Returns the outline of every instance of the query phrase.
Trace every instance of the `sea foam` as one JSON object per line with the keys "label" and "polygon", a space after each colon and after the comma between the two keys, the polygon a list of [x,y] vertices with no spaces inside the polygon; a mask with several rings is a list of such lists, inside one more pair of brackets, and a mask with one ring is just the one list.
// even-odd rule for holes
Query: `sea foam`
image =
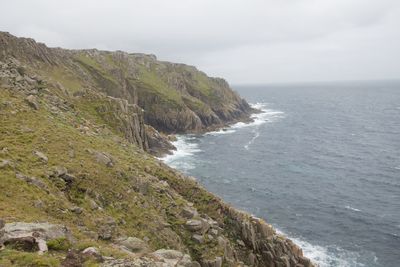
{"label": "sea foam", "polygon": [[359,254],[357,253],[350,252],[338,247],[326,247],[313,244],[310,243],[301,238],[296,238],[288,236],[288,235],[275,227],[278,233],[288,237],[290,239],[296,244],[302,248],[304,256],[308,258],[319,267],[329,267],[333,266],[348,267],[359,267],[364,266],[357,261]]}
{"label": "sea foam", "polygon": [[[171,154],[161,158],[160,159],[170,166],[178,169],[185,172],[195,167],[194,163],[187,159],[189,157],[201,151],[199,148],[197,143],[193,142],[195,139],[195,137],[190,135],[181,135],[177,136],[177,140],[171,143],[177,148]],[[181,159],[185,158],[185,160]]]}
{"label": "sea foam", "polygon": [[215,135],[213,136],[219,135],[230,134],[234,133],[239,129],[253,127],[257,127],[268,122],[273,122],[279,119],[284,117],[284,112],[267,108],[268,103],[254,103],[250,106],[261,111],[260,113],[256,113],[251,115],[252,122],[238,122],[228,127],[221,129],[217,131],[212,131],[205,134],[206,135]]}

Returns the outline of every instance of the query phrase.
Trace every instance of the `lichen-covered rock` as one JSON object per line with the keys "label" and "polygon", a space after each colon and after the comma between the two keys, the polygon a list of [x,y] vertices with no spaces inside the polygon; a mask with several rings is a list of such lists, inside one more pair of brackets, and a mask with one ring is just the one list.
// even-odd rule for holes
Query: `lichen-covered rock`
{"label": "lichen-covered rock", "polygon": [[188,220],[185,225],[190,231],[198,231],[202,230],[204,226],[202,221],[201,220],[197,220],[193,219],[194,220]]}
{"label": "lichen-covered rock", "polygon": [[147,244],[142,240],[138,238],[134,237],[121,237],[116,240],[116,243],[122,246],[129,251],[135,253],[144,253],[149,251],[149,248]]}
{"label": "lichen-covered rock", "polygon": [[44,182],[37,178],[32,176],[27,176],[23,174],[19,173],[16,173],[16,178],[24,181],[35,186],[48,192],[48,190],[47,186]]}
{"label": "lichen-covered rock", "polygon": [[87,247],[89,248],[85,248],[81,253],[84,258],[94,258],[96,261],[101,262],[103,261],[103,257],[99,251],[98,248],[94,247]]}
{"label": "lichen-covered rock", "polygon": [[34,95],[31,95],[27,96],[25,100],[26,100],[26,101],[30,106],[36,110],[40,109],[39,108],[39,105],[37,97]]}
{"label": "lichen-covered rock", "polygon": [[42,152],[38,151],[34,151],[34,155],[38,157],[42,162],[47,163],[48,161],[48,157]]}
{"label": "lichen-covered rock", "polygon": [[72,240],[72,236],[69,230],[65,226],[46,223],[34,223],[17,222],[13,223],[9,223],[5,224],[2,230],[2,236],[0,236],[0,245],[7,245],[21,249],[27,251],[38,251],[42,253],[48,251],[46,241],[54,239],[62,239]]}

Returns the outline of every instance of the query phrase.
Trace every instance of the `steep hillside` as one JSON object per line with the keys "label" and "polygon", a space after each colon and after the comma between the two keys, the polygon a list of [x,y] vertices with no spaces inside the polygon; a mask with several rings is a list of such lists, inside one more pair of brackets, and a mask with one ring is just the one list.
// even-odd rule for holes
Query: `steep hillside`
{"label": "steep hillside", "polygon": [[34,65],[41,76],[48,78],[57,82],[64,88],[76,94],[82,93],[85,88],[94,88],[105,93],[110,96],[126,99],[129,104],[137,104],[145,110],[145,122],[161,132],[171,133],[181,133],[202,131],[238,120],[248,119],[252,110],[247,103],[231,90],[225,80],[218,78],[210,78],[204,73],[191,66],[159,61],[153,55],[135,54],[129,54],[121,51],[111,52],[94,50],[69,50],[49,48],[30,39],[18,38],[6,33],[0,33],[0,47],[3,51],[3,56],[12,55],[22,61]]}
{"label": "steep hillside", "polygon": [[[255,266],[313,266],[308,259],[303,257],[301,249],[262,220],[236,210],[205,190],[192,177],[187,177],[165,165],[147,153],[150,144],[168,149],[163,136],[145,122],[165,132],[175,132],[173,127],[181,125],[180,131],[202,130],[241,118],[246,118],[251,109],[221,81],[207,78],[208,86],[204,86],[202,92],[189,86],[196,78],[191,78],[180,87],[171,87],[187,75],[203,75],[191,67],[158,62],[150,56],[129,55],[121,52],[75,51],[48,48],[29,39],[21,39],[2,33],[0,37],[0,244],[0,266]],[[186,97],[204,104],[204,113],[197,113],[187,105]],[[171,88],[151,83],[155,81],[165,81]],[[134,82],[129,81],[136,71],[138,76]],[[173,70],[156,70],[164,66]],[[215,116],[215,122],[204,120]],[[210,114],[201,119],[199,114]],[[174,72],[180,78],[171,78]],[[187,72],[177,69],[188,68]]]}

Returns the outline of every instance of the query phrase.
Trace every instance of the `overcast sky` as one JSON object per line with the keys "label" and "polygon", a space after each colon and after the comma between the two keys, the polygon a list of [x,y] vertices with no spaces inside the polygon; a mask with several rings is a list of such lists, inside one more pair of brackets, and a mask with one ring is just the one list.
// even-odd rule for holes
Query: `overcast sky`
{"label": "overcast sky", "polygon": [[144,0],[140,1],[132,0],[64,0],[0,0],[1,13],[0,20],[0,30],[9,32],[18,36],[31,37],[50,46],[58,46],[68,48],[94,48],[156,54],[159,59],[190,64],[196,66],[210,75],[224,77],[232,84],[343,80],[386,79],[400,79],[400,0],[394,0]]}

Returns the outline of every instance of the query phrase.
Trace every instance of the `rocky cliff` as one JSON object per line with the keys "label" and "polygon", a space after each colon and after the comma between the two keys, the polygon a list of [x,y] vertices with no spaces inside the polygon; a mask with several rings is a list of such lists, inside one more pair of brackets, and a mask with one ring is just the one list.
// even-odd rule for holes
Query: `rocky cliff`
{"label": "rocky cliff", "polygon": [[165,135],[156,131],[173,132],[200,131],[239,119],[246,119],[251,109],[222,80],[209,78],[192,67],[156,61],[153,56],[133,55],[121,52],[101,52],[96,50],[74,51],[49,48],[30,39],[21,39],[1,32],[0,37],[0,200],[0,266],[258,266],[314,266],[307,258],[303,257],[301,249],[288,239],[276,233],[272,227],[263,220],[238,211],[207,191],[192,178],[168,167],[147,153],[171,149]]}

